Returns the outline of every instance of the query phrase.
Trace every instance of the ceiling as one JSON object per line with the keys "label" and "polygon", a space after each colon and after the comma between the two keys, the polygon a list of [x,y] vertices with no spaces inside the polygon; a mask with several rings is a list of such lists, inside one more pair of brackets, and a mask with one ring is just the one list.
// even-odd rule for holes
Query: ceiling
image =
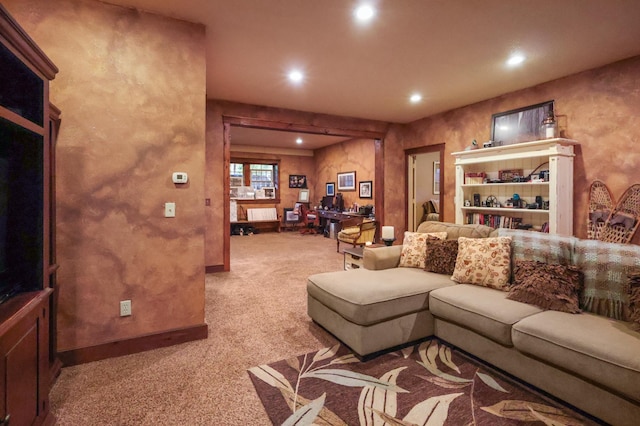
{"label": "ceiling", "polygon": [[[376,9],[376,16],[366,24],[356,23],[352,12],[361,0],[105,0],[110,2],[206,25],[207,46],[207,97],[251,104],[401,123],[408,122],[640,54],[640,0],[368,0]],[[508,67],[504,61],[514,52],[520,52],[527,58],[519,67]],[[294,68],[301,70],[306,76],[300,84],[289,83],[287,73]],[[415,92],[422,94],[423,100],[413,105],[408,97]]]}
{"label": "ceiling", "polygon": [[[275,148],[296,149],[313,150],[341,142],[349,138],[337,136],[330,136],[319,134],[310,134],[295,132],[270,130],[232,126],[231,131],[231,145],[245,145],[257,147],[268,147]],[[298,138],[302,140],[301,144],[295,143]]]}

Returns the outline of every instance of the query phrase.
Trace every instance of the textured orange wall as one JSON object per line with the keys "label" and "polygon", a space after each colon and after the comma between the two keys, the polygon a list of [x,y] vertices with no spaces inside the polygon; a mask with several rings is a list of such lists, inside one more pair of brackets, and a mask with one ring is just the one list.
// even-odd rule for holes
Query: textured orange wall
{"label": "textured orange wall", "polygon": [[281,203],[278,207],[278,214],[282,216],[283,208],[293,208],[295,203],[298,201],[300,189],[294,188],[289,188],[289,175],[293,174],[298,175],[306,175],[307,179],[307,186],[309,190],[310,201],[313,202],[317,196],[313,186],[316,179],[314,174],[315,164],[314,157],[304,156],[296,156],[280,155],[281,162],[280,173],[280,185]]}
{"label": "textured orange wall", "polygon": [[[384,180],[383,184],[384,198],[384,221],[381,225],[389,225],[394,226],[395,236],[398,243],[402,241],[404,231],[406,230],[407,212],[406,190],[407,186],[405,157],[403,144],[410,133],[407,129],[406,125],[394,124],[389,129],[384,140]],[[427,143],[423,143],[418,146],[427,145]]]}
{"label": "textured orange wall", "polygon": [[[204,242],[205,68],[204,27],[93,1],[75,0],[9,0],[2,3],[61,70],[51,86],[51,101],[62,110],[62,124],[57,147],[57,245],[60,291],[58,325],[58,350],[65,351],[204,323]],[[180,189],[171,182],[172,171],[189,172],[189,183]],[[132,299],[132,317],[119,318],[119,300]],[[163,218],[163,203],[176,202],[177,218]]]}
{"label": "textured orange wall", "polygon": [[[335,182],[337,194],[337,173],[356,171],[356,191],[341,191],[345,202],[345,208],[351,207],[354,202],[360,205],[374,204],[375,199],[360,199],[359,194],[359,182],[369,180],[375,183],[375,147],[373,139],[352,139],[344,142],[316,150],[315,155],[316,178],[315,189],[316,198],[312,198],[313,204],[318,204],[321,197],[326,194],[326,182]],[[375,190],[372,186],[372,197]]]}
{"label": "textured orange wall", "polygon": [[[578,140],[574,168],[574,235],[586,239],[586,227],[589,184],[598,177],[607,184],[616,199],[620,198],[627,187],[635,183],[640,183],[640,147],[640,60],[640,56],[630,59],[591,70],[427,118],[411,123],[408,129],[393,128],[385,141],[387,159],[385,167],[387,185],[392,181],[405,183],[405,169],[400,163],[404,149],[445,142],[444,221],[453,221],[455,184],[454,161],[450,154],[464,149],[474,138],[480,142],[489,140],[491,114],[554,99],[563,137]],[[386,199],[386,213],[405,207],[405,198],[386,192],[390,197]],[[391,138],[405,141],[401,144],[389,143]],[[640,243],[640,235],[636,235],[633,242]],[[402,226],[397,216],[395,226]]]}
{"label": "textured orange wall", "polygon": [[[223,264],[224,260],[223,238],[226,231],[222,226],[224,208],[222,199],[224,171],[223,115],[246,117],[302,125],[309,125],[337,129],[347,129],[367,131],[385,132],[389,125],[384,122],[297,111],[223,101],[208,100],[207,105],[206,155],[207,160],[206,183],[206,198],[211,198],[211,206],[206,208],[206,220],[207,226],[205,248],[205,265],[210,266],[218,266]],[[324,181],[317,180],[322,189],[315,187],[310,193],[312,202],[324,193]],[[309,176],[314,182],[315,177]]]}

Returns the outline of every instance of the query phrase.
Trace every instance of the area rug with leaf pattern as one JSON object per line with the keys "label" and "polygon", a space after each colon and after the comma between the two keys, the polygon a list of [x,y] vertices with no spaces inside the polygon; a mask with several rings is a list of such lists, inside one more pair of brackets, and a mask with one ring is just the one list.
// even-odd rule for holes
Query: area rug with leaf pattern
{"label": "area rug with leaf pattern", "polygon": [[308,354],[249,369],[249,375],[272,423],[276,425],[421,425],[595,425],[599,423],[527,387],[438,340],[434,339],[402,350],[385,354],[362,363],[344,347],[338,345]]}

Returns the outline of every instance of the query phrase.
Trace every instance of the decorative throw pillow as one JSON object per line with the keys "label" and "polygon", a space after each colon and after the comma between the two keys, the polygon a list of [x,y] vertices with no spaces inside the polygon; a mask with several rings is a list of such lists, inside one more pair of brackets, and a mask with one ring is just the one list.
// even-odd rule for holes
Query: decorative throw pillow
{"label": "decorative throw pillow", "polygon": [[544,262],[518,260],[515,265],[514,272],[514,281],[509,290],[508,299],[534,305],[544,309],[572,313],[580,313],[579,302],[579,295],[583,282],[583,275],[576,266],[542,263]]}
{"label": "decorative throw pillow", "polygon": [[473,238],[459,237],[458,242],[458,253],[454,272],[451,279],[459,283],[475,284],[501,290],[506,291],[510,276],[511,266],[510,254],[511,250],[511,237]]}
{"label": "decorative throw pillow", "polygon": [[455,269],[456,260],[458,252],[458,240],[443,240],[431,237],[426,240],[426,247],[425,270],[431,272],[452,275]]}
{"label": "decorative throw pillow", "polygon": [[629,301],[628,316],[629,320],[633,323],[635,329],[640,331],[640,271],[630,273],[628,284]]}
{"label": "decorative throw pillow", "polygon": [[423,233],[410,232],[406,231],[404,236],[399,265],[401,267],[412,267],[424,269],[425,268],[426,246],[426,241],[429,236],[444,240],[448,237],[446,232]]}

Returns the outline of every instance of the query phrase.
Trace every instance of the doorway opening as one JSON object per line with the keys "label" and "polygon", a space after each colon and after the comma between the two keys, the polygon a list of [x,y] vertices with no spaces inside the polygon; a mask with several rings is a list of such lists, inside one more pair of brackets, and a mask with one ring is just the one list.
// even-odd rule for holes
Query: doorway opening
{"label": "doorway opening", "polygon": [[[257,129],[295,132],[364,139],[373,139],[375,149],[375,181],[373,185],[375,197],[375,204],[376,218],[382,222],[384,215],[384,200],[383,139],[385,134],[381,132],[352,129],[342,129],[321,127],[312,125],[291,123],[233,116],[223,116],[224,130],[223,134],[224,144],[224,204],[223,225],[225,230],[230,230],[230,186],[231,140],[231,135],[233,127],[243,127]],[[223,271],[230,271],[230,232],[224,232],[223,245]]]}
{"label": "doorway opening", "polygon": [[444,144],[438,144],[413,149],[405,150],[405,156],[407,175],[407,202],[406,229],[413,232],[417,229],[420,223],[425,220],[442,220],[444,169]]}

